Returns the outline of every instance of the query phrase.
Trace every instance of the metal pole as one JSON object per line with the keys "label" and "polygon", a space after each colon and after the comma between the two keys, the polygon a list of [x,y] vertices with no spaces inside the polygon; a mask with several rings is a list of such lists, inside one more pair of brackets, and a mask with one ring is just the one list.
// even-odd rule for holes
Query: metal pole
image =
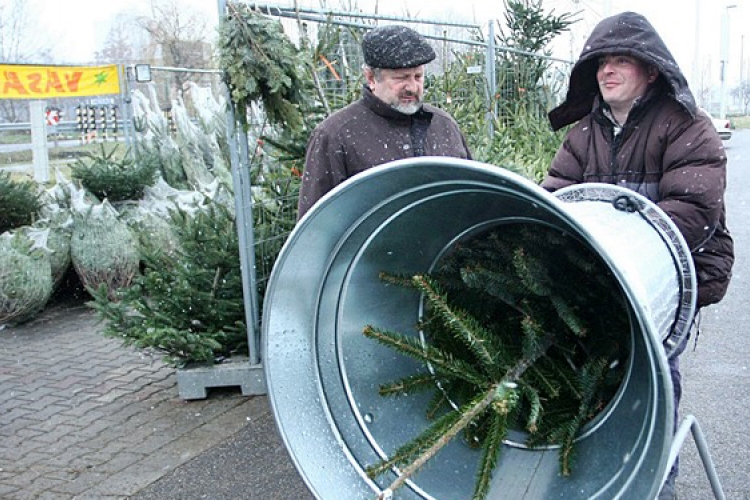
{"label": "metal pole", "polygon": [[[239,254],[243,287],[243,299],[248,341],[248,355],[250,365],[257,365],[260,361],[258,350],[259,344],[258,326],[259,318],[256,286],[255,257],[252,210],[252,197],[249,165],[247,164],[248,152],[247,135],[245,131],[236,127],[235,111],[229,90],[225,84],[222,85],[227,101],[226,119],[235,204],[236,220],[239,244]],[[218,0],[220,22],[226,11],[226,0]],[[237,112],[246,112],[246,110],[237,110]]]}
{"label": "metal pole", "polygon": [[739,79],[740,83],[740,92],[743,92],[744,76],[744,35],[745,34],[741,35],[740,54],[740,75]]}
{"label": "metal pole", "polygon": [[725,7],[722,13],[721,32],[721,56],[720,79],[720,104],[719,117],[723,119],[726,118],[726,86],[728,62],[729,44],[729,9],[737,7],[735,4],[725,6]]}
{"label": "metal pole", "polygon": [[29,102],[29,107],[31,130],[31,137],[33,157],[34,177],[35,181],[42,183],[49,181],[49,161],[47,139],[47,126],[45,112],[46,104],[46,100],[33,100]]}
{"label": "metal pole", "polygon": [[714,495],[717,500],[725,500],[725,496],[714,464],[711,458],[706,439],[695,416],[689,414],[684,420],[675,434],[670,451],[668,462],[667,474],[675,462],[689,431],[691,431],[712,488]]}
{"label": "metal pole", "polygon": [[699,77],[700,61],[700,0],[695,0],[695,16],[694,39],[694,48],[692,64],[692,77],[691,79],[692,89],[694,93],[700,89]]}
{"label": "metal pole", "polygon": [[488,21],[488,39],[486,49],[486,54],[485,75],[487,83],[488,110],[486,116],[488,123],[488,134],[491,141],[494,134],[494,119],[496,115],[496,100],[495,96],[497,91],[496,86],[496,76],[495,61],[496,59],[494,25],[494,20]]}
{"label": "metal pole", "polygon": [[124,65],[120,65],[119,68],[121,85],[120,88],[120,97],[122,104],[122,121],[127,153],[135,156],[137,146],[134,131],[132,103],[131,88],[130,80],[131,76],[131,71]]}

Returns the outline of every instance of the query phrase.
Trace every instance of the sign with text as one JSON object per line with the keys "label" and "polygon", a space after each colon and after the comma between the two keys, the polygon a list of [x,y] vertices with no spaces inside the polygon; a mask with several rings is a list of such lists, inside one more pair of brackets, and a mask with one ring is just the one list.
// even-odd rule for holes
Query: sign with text
{"label": "sign with text", "polygon": [[104,95],[120,93],[120,84],[119,73],[117,65],[96,66],[45,66],[0,64],[0,99],[39,99]]}

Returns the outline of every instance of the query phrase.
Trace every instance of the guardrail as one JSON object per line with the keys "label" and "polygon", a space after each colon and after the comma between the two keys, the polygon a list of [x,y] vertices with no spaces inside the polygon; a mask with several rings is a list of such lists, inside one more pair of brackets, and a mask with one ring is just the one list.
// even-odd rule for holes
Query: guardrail
{"label": "guardrail", "polygon": [[[72,120],[61,121],[56,125],[48,125],[48,133],[80,133],[79,122]],[[19,122],[17,123],[0,123],[0,133],[5,132],[30,132],[31,128],[30,122]],[[123,120],[119,119],[116,123],[116,128],[110,127],[107,128],[108,131],[116,130],[121,131],[123,126]]]}

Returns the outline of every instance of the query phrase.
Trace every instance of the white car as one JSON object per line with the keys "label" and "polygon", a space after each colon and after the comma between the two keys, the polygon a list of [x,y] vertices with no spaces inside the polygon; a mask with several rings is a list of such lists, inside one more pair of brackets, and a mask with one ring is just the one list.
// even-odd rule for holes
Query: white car
{"label": "white car", "polygon": [[728,140],[732,137],[731,122],[727,119],[715,118],[709,113],[704,109],[701,108],[702,111],[711,118],[714,126],[718,134],[722,140]]}

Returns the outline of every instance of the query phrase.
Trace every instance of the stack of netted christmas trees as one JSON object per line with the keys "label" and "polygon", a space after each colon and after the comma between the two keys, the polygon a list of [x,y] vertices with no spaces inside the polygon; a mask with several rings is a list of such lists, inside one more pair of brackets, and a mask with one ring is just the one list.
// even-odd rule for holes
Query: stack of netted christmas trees
{"label": "stack of netted christmas trees", "polygon": [[575,439],[583,427],[605,408],[621,384],[628,355],[629,323],[621,288],[609,269],[593,251],[571,236],[544,224],[507,224],[465,240],[444,257],[434,273],[403,277],[384,274],[380,278],[394,284],[412,288],[421,293],[427,310],[418,327],[422,335],[414,336],[366,326],[363,334],[425,363],[425,371],[381,386],[380,394],[398,397],[425,390],[435,393],[425,413],[434,422],[415,438],[390,453],[390,457],[367,468],[372,478],[395,468],[400,476],[380,496],[386,498],[451,440],[460,434],[470,446],[482,448],[473,498],[486,499],[492,474],[510,430],[526,432],[528,447],[558,445],[561,475],[571,475]]}

